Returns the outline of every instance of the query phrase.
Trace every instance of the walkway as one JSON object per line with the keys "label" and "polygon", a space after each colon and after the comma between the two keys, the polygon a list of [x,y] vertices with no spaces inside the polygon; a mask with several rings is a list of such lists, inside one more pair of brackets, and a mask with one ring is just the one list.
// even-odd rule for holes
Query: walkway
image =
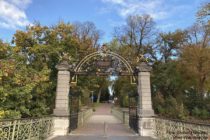
{"label": "walkway", "polygon": [[[150,138],[144,138],[140,137],[136,134],[130,129],[128,127],[121,123],[121,121],[114,117],[111,113],[111,104],[101,104],[100,106],[96,108],[96,112],[94,112],[93,116],[90,118],[84,126],[79,128],[74,131],[68,136],[57,137],[52,140],[150,140]],[[104,123],[106,123],[106,125],[107,131],[104,130]]]}

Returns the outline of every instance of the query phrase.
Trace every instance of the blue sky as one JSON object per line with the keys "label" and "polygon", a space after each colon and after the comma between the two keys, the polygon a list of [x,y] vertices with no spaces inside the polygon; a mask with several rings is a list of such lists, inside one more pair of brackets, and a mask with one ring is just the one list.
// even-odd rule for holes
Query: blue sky
{"label": "blue sky", "polygon": [[149,14],[153,17],[158,29],[164,31],[172,31],[178,28],[182,29],[191,26],[195,21],[195,16],[196,12],[203,3],[208,2],[208,0],[0,0],[0,38],[5,41],[10,42],[13,34],[19,29],[24,30],[26,25],[32,24],[35,21],[39,21],[43,25],[48,25],[50,26],[55,24],[59,21],[62,20],[66,22],[86,21],[90,21],[94,22],[98,29],[102,30],[105,33],[101,41],[102,42],[107,42],[112,38],[113,27],[123,25],[125,22],[126,16],[133,14]]}

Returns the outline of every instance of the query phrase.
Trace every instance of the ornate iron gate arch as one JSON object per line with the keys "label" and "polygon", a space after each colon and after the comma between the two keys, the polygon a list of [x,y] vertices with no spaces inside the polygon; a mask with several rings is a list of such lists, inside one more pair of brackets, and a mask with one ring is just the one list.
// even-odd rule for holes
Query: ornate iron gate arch
{"label": "ornate iron gate arch", "polygon": [[92,53],[83,58],[80,62],[75,68],[74,71],[76,71],[76,72],[80,70],[81,66],[82,65],[86,62],[91,58],[98,55],[103,56],[101,55],[106,55],[115,57],[121,60],[125,66],[126,66],[130,73],[134,72],[133,71],[132,68],[128,62],[123,57],[116,53],[110,51],[106,52],[101,51],[97,51],[97,52]]}
{"label": "ornate iron gate arch", "polygon": [[[105,58],[110,57],[118,61],[124,65],[126,69],[127,70],[123,72],[123,70],[121,71],[117,71],[121,73],[120,75],[125,76],[130,76],[131,84],[136,84],[136,81],[134,75],[134,71],[130,64],[125,58],[120,55],[105,48],[103,48],[99,51],[97,51],[90,54],[86,56],[77,64],[75,68],[74,67],[72,71],[73,75],[71,81],[71,83],[77,83],[77,75],[84,75],[88,73],[81,70],[82,66],[90,60],[95,57],[102,57],[102,59]],[[102,76],[107,76],[112,74],[109,72],[104,72],[104,75]],[[106,63],[105,60],[104,63]],[[120,68],[119,66],[118,68]],[[97,76],[97,73],[96,74]]]}

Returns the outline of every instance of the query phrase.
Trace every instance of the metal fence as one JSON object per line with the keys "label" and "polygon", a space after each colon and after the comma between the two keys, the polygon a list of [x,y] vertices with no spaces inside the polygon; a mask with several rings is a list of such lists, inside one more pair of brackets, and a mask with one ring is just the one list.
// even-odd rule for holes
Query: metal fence
{"label": "metal fence", "polygon": [[48,117],[44,118],[27,119],[9,120],[0,120],[0,140],[42,140],[46,139],[50,136],[52,135],[53,129],[53,118],[51,117]]}
{"label": "metal fence", "polygon": [[154,129],[155,135],[158,139],[163,140],[190,140],[209,140],[210,138],[210,124],[205,124],[193,123],[177,120],[171,120],[163,118],[155,118],[155,127]]}
{"label": "metal fence", "polygon": [[129,95],[129,125],[131,129],[132,129],[137,133],[139,133],[139,123],[138,108],[138,94],[134,94],[136,95]]}

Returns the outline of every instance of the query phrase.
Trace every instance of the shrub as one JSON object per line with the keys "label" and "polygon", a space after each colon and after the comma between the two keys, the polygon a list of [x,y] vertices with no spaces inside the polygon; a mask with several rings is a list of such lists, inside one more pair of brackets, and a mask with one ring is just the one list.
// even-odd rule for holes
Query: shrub
{"label": "shrub", "polygon": [[5,110],[0,110],[0,119],[17,119],[21,118],[21,113],[19,111],[9,110],[3,111]]}

